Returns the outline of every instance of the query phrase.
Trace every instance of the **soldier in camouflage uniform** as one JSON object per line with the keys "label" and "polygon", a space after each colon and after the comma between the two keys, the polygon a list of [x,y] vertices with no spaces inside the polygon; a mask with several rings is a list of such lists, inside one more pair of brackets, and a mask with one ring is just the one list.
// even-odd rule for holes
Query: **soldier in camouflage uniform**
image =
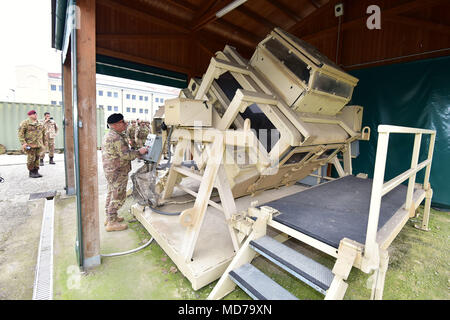
{"label": "soldier in camouflage uniform", "polygon": [[18,132],[18,137],[20,142],[22,146],[22,150],[26,152],[27,156],[27,167],[29,171],[29,177],[34,178],[39,178],[43,176],[38,173],[39,167],[39,158],[43,148],[46,143],[46,138],[44,126],[39,122],[37,118],[37,114],[35,110],[30,110],[28,114],[29,119],[22,121],[19,127]]}
{"label": "soldier in camouflage uniform", "polygon": [[[143,147],[145,142],[146,142],[147,135],[150,133],[150,129],[147,126],[144,120],[142,120],[139,122],[139,126],[137,126],[135,134],[135,139],[137,148],[139,148]],[[138,162],[142,161],[139,158]]]}
{"label": "soldier in camouflage uniform", "polygon": [[127,135],[129,142],[130,145],[132,149],[136,149],[137,145],[136,146],[135,134],[137,126],[135,120],[132,120],[130,126],[128,126],[127,131]]}
{"label": "soldier in camouflage uniform", "polygon": [[44,159],[46,151],[48,151],[49,155],[49,164],[56,164],[53,160],[54,156],[55,138],[57,134],[58,130],[58,127],[56,123],[51,117],[49,112],[45,112],[44,115],[45,118],[43,122],[44,128],[45,128],[47,144],[44,146],[44,150],[42,152],[40,156],[40,165],[43,166],[44,164]]}
{"label": "soldier in camouflage uniform", "polygon": [[140,121],[139,125],[136,129],[135,135],[135,139],[137,147],[138,148],[142,147],[144,144],[150,131],[149,127],[146,124],[144,120]]}
{"label": "soldier in camouflage uniform", "polygon": [[103,139],[102,150],[102,157],[104,173],[107,181],[107,190],[108,190],[105,207],[106,215],[106,231],[119,231],[127,229],[127,223],[121,223],[124,219],[118,216],[118,211],[122,206],[126,198],[126,191],[128,179],[128,174],[131,170],[131,161],[139,157],[147,152],[147,148],[143,147],[138,150],[133,150],[129,147],[126,134],[127,124],[123,119],[123,114],[115,113],[108,117],[107,124],[110,129]]}

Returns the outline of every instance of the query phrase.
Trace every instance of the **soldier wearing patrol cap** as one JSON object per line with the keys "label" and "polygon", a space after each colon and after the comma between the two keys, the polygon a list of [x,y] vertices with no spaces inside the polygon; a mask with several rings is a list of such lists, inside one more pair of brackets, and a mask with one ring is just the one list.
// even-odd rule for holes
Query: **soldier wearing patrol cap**
{"label": "soldier wearing patrol cap", "polygon": [[37,118],[37,114],[35,110],[31,110],[27,113],[29,118],[21,122],[18,131],[18,137],[20,142],[22,146],[22,150],[27,154],[27,167],[29,171],[29,177],[34,178],[39,178],[43,176],[39,174],[39,161],[40,155],[46,143],[46,138],[44,126],[39,122]]}
{"label": "soldier wearing patrol cap", "polygon": [[44,159],[46,151],[48,151],[49,155],[49,164],[56,164],[53,160],[54,156],[55,142],[55,138],[58,132],[58,127],[56,123],[51,116],[49,112],[45,112],[44,115],[43,125],[45,129],[47,142],[40,156],[40,165],[43,166],[44,164]]}
{"label": "soldier wearing patrol cap", "polygon": [[137,145],[136,146],[135,133],[137,127],[136,122],[136,120],[131,120],[131,125],[128,126],[127,130],[127,134],[128,138],[131,148],[136,149]]}
{"label": "soldier wearing patrol cap", "polygon": [[116,113],[109,116],[107,120],[107,125],[110,129],[103,139],[102,148],[102,159],[104,172],[107,182],[107,195],[105,207],[106,215],[106,231],[119,231],[127,229],[127,224],[123,222],[123,217],[118,217],[118,211],[122,206],[126,198],[126,191],[128,179],[128,174],[131,170],[131,161],[140,157],[147,152],[147,148],[142,146],[139,150],[134,150],[129,147],[126,133],[127,125],[123,118],[123,114]]}
{"label": "soldier wearing patrol cap", "polygon": [[[135,131],[135,139],[136,147],[139,148],[143,147],[146,141],[148,134],[151,133],[144,120],[141,120]],[[142,161],[139,158],[138,162]]]}

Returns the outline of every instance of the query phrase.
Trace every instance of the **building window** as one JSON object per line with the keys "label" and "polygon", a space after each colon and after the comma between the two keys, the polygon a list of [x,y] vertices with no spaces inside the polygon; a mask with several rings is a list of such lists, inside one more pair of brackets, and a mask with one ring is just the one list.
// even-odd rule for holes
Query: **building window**
{"label": "building window", "polygon": [[139,96],[139,100],[142,101],[143,100],[143,96]]}
{"label": "building window", "polygon": [[112,92],[108,91],[107,94],[108,97],[112,97]]}
{"label": "building window", "polygon": [[116,92],[114,92],[114,98],[118,98],[118,93]]}
{"label": "building window", "polygon": [[102,109],[105,107],[103,105],[99,105],[99,108]]}
{"label": "building window", "polygon": [[51,101],[52,106],[53,105],[56,105],[57,103],[57,101]]}
{"label": "building window", "polygon": [[145,114],[148,114],[148,109],[145,109]]}
{"label": "building window", "polygon": [[59,91],[62,91],[62,86],[60,85],[59,87]]}
{"label": "building window", "polygon": [[132,95],[132,100],[136,100],[136,95]]}
{"label": "building window", "polygon": [[114,106],[114,111],[118,111],[118,106]]}
{"label": "building window", "polygon": [[62,101],[61,101],[59,101],[59,105],[61,105],[62,107],[63,103]]}
{"label": "building window", "polygon": [[130,94],[126,94],[126,99],[130,99]]}
{"label": "building window", "polygon": [[139,113],[143,113],[143,109],[141,109],[143,108],[139,109]]}
{"label": "building window", "polygon": [[162,98],[160,98],[160,102],[164,102],[164,99]]}
{"label": "building window", "polygon": [[52,91],[56,91],[56,85],[51,85],[51,89]]}
{"label": "building window", "polygon": [[131,108],[129,107],[127,107],[126,110],[126,112],[129,112],[127,113],[131,112]]}
{"label": "building window", "polygon": [[145,96],[144,99],[144,101],[148,101],[148,96]]}
{"label": "building window", "polygon": [[101,90],[99,90],[98,94],[100,95],[98,96],[103,96],[103,91]]}
{"label": "building window", "polygon": [[112,106],[108,106],[107,109],[108,111],[112,111]]}
{"label": "building window", "polygon": [[155,102],[159,102],[159,98],[155,98]]}
{"label": "building window", "polygon": [[136,113],[136,108],[132,108],[132,113]]}

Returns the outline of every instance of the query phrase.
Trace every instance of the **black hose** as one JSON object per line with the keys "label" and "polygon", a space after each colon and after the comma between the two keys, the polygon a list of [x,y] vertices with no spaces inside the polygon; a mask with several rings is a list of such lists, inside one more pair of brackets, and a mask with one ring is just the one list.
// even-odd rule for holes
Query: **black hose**
{"label": "black hose", "polygon": [[172,212],[174,213],[166,212],[162,211],[153,207],[149,206],[150,209],[155,212],[159,214],[171,216],[176,216],[181,214],[181,212]]}

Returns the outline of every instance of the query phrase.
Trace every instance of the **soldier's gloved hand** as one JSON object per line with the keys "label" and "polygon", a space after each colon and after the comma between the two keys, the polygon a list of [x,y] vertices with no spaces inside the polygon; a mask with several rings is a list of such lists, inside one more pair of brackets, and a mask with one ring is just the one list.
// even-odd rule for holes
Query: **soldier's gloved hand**
{"label": "soldier's gloved hand", "polygon": [[146,154],[148,151],[148,147],[142,147],[138,150],[141,155]]}

